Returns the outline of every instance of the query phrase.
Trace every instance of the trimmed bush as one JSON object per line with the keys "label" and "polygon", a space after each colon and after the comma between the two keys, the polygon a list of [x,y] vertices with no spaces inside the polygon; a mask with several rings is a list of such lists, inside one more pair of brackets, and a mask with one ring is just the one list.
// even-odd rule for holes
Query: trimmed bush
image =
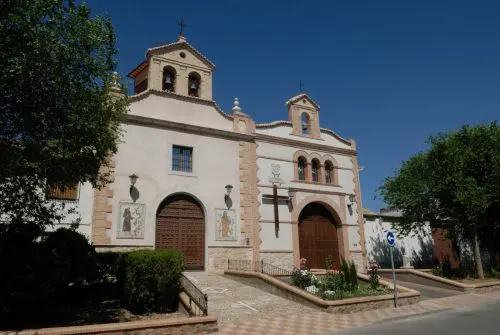
{"label": "trimmed bush", "polygon": [[183,258],[181,253],[176,250],[137,250],[122,255],[120,263],[119,278],[119,282],[122,292],[122,305],[135,314],[141,314],[155,312],[168,312],[177,310],[180,290],[181,290],[180,279],[183,269]]}
{"label": "trimmed bush", "polygon": [[104,282],[113,282],[117,280],[119,272],[120,260],[121,256],[125,253],[117,252],[98,252],[97,255],[97,266],[99,271],[99,275],[100,279]]}

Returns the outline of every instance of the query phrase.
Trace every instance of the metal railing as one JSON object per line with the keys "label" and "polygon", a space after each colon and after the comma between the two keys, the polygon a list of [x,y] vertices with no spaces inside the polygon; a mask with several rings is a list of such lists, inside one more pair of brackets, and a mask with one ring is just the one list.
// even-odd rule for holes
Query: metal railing
{"label": "metal railing", "polygon": [[262,260],[260,261],[244,260],[240,260],[228,259],[228,270],[233,270],[251,272],[258,272],[275,277],[279,279],[289,283],[292,275],[293,271],[286,269],[284,269],[266,262]]}
{"label": "metal railing", "polygon": [[181,280],[181,284],[182,288],[189,298],[189,302],[190,308],[194,315],[200,316],[204,316],[208,315],[208,299],[206,294],[204,293],[183,274],[182,273]]}

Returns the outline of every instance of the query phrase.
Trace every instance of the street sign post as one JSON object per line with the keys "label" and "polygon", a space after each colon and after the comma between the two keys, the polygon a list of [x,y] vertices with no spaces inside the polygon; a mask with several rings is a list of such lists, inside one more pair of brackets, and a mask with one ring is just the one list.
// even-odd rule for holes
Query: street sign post
{"label": "street sign post", "polygon": [[393,276],[393,280],[394,298],[394,306],[397,307],[397,289],[394,262],[393,250],[396,240],[394,232],[390,231],[388,231],[386,237],[387,242],[390,248],[391,264]]}

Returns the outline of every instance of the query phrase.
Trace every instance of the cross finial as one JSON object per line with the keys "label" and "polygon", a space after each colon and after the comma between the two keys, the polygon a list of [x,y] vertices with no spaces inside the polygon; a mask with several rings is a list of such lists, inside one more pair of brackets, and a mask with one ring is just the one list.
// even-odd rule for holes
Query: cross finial
{"label": "cross finial", "polygon": [[178,22],[178,24],[180,27],[180,31],[179,35],[181,36],[185,36],[183,34],[184,27],[186,27],[186,25],[182,19]]}
{"label": "cross finial", "polygon": [[300,93],[303,93],[304,89],[302,80],[300,80],[299,83],[299,87]]}

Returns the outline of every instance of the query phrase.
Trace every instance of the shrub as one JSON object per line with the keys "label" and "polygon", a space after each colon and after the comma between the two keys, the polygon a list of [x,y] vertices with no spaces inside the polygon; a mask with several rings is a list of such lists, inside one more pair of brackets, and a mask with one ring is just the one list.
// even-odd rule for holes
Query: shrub
{"label": "shrub", "polygon": [[[68,303],[77,303],[78,298],[72,295],[79,288],[95,282],[98,278],[98,272],[96,262],[96,253],[94,248],[89,242],[85,236],[72,229],[62,228],[48,234],[45,240],[40,243],[40,268],[39,279],[42,284],[41,296],[45,296],[50,302],[64,305]],[[79,298],[85,299],[84,295]]]}
{"label": "shrub", "polygon": [[358,284],[357,269],[355,264],[352,260],[350,263],[350,281],[351,287],[354,291],[355,290],[358,288]]}
{"label": "shrub", "polygon": [[293,285],[302,289],[306,289],[305,288],[314,284],[313,279],[314,278],[312,273],[308,270],[300,269],[296,268],[293,272],[291,277],[292,285]]}
{"label": "shrub", "polygon": [[352,262],[347,262],[344,257],[343,259],[342,257],[340,269],[340,273],[344,276],[345,284],[346,282],[346,287],[344,287],[348,290],[356,290],[358,287],[358,283],[356,267],[355,263],[351,261]]}
{"label": "shrub", "polygon": [[340,273],[327,273],[326,275],[321,278],[320,285],[322,291],[332,291],[337,292],[345,290],[346,284],[344,276]]}
{"label": "shrub", "polygon": [[122,255],[120,263],[119,277],[119,281],[122,292],[122,305],[133,313],[141,314],[145,313],[175,311],[178,306],[178,297],[181,289],[180,280],[183,268],[183,258],[181,253],[176,250],[137,250]]}
{"label": "shrub", "polygon": [[328,255],[325,259],[325,267],[327,271],[329,271],[333,270],[333,259],[331,255]]}
{"label": "shrub", "polygon": [[370,262],[369,265],[369,271],[368,269],[370,286],[373,289],[377,289],[379,285],[379,278],[378,271],[380,267],[377,262]]}
{"label": "shrub", "polygon": [[120,259],[123,253],[117,252],[101,252],[97,254],[97,265],[99,273],[99,278],[104,282],[113,282],[117,280],[119,272]]}

